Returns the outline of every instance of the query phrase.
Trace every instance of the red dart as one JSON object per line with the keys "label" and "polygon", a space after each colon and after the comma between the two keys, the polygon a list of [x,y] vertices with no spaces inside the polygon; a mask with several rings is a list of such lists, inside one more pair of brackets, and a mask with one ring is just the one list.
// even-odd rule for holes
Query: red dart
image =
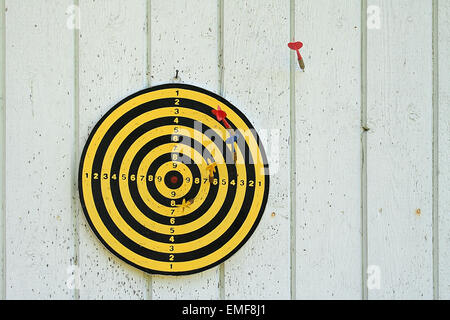
{"label": "red dart", "polygon": [[301,42],[292,42],[288,43],[288,47],[292,50],[294,50],[296,51],[299,64],[300,68],[304,71],[305,69],[305,65],[302,57],[299,50],[303,47],[303,43]]}
{"label": "red dart", "polygon": [[231,128],[227,121],[226,120],[226,116],[227,116],[226,112],[221,109],[219,105],[217,110],[214,110],[213,108],[212,112],[216,117],[219,122],[221,122],[222,121],[227,129]]}

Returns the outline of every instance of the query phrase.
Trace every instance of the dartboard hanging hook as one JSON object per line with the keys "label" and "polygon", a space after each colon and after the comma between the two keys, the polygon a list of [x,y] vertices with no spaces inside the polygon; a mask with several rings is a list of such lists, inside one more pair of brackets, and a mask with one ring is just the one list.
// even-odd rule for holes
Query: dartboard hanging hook
{"label": "dartboard hanging hook", "polygon": [[173,82],[177,83],[181,83],[181,79],[179,75],[179,71],[180,72],[177,68],[175,71],[175,75],[173,79]]}

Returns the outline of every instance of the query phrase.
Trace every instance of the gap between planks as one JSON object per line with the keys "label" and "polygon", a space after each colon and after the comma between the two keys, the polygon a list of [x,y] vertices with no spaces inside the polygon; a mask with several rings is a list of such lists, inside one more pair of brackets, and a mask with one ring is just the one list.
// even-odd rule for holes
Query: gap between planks
{"label": "gap between planks", "polygon": [[0,222],[1,264],[0,268],[1,274],[1,278],[0,299],[5,300],[6,298],[6,210],[5,212],[6,202],[5,192],[6,182],[5,178],[6,170],[5,166],[6,162],[6,151],[5,147],[6,137],[6,87],[5,79],[6,69],[6,55],[5,51],[6,45],[5,46],[6,34],[6,25],[5,21],[6,17],[5,11],[6,9],[5,4],[5,0],[0,0],[0,28],[1,32],[0,37],[0,56],[1,70],[0,79],[1,101],[0,126],[0,144],[1,148],[0,152],[1,156],[0,161],[1,178],[0,195],[1,202],[0,207],[0,216],[1,222]]}
{"label": "gap between planks", "polygon": [[362,259],[361,266],[361,280],[362,300],[368,300],[367,274],[368,266],[368,223],[367,219],[368,215],[367,192],[367,155],[368,157],[367,148],[368,144],[367,139],[368,130],[367,97],[367,25],[367,9],[368,7],[367,0],[361,0],[361,255]]}
{"label": "gap between planks", "polygon": [[432,87],[433,93],[432,99],[433,119],[433,131],[432,135],[433,139],[432,148],[432,184],[433,188],[432,193],[432,230],[433,238],[432,242],[433,270],[433,298],[438,301],[440,292],[439,287],[439,0],[433,0],[432,5],[432,53],[433,59],[432,63],[433,81]]}

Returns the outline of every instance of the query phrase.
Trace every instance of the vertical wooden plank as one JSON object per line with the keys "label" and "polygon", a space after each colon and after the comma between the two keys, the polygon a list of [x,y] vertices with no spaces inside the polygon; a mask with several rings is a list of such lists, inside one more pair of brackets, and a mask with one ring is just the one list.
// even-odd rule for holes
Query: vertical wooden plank
{"label": "vertical wooden plank", "polygon": [[364,300],[368,300],[368,274],[372,271],[368,267],[368,234],[367,230],[368,226],[367,219],[367,199],[368,197],[367,182],[368,177],[367,172],[367,135],[369,130],[367,112],[367,45],[368,23],[368,0],[361,0],[361,126],[362,130],[361,139],[361,236],[361,253],[362,299]]}
{"label": "vertical wooden plank", "polygon": [[73,262],[72,197],[71,157],[73,143],[72,139],[73,127],[73,32],[66,27],[66,9],[71,4],[71,0],[53,1],[12,1],[6,0],[6,53],[7,57],[6,74],[6,211],[6,299],[64,299],[72,297],[73,292],[66,284],[68,276],[67,269]]}
{"label": "vertical wooden plank", "polygon": [[450,1],[440,0],[438,8],[439,16],[438,20],[439,42],[439,50],[438,54],[439,64],[439,107],[438,127],[439,175],[438,197],[439,221],[439,256],[439,299],[450,300],[450,196],[450,114],[450,59],[447,58],[450,56]]}
{"label": "vertical wooden plank", "polygon": [[[156,85],[176,81],[197,85],[213,91],[217,91],[219,84],[218,51],[217,39],[218,27],[218,10],[216,1],[195,0],[191,1],[183,0],[177,0],[168,2],[163,0],[151,0],[151,52],[152,72],[151,77],[152,85]],[[177,70],[179,70],[179,79],[174,79]]]}
{"label": "vertical wooden plank", "polygon": [[1,0],[0,3],[0,158],[0,232],[0,299],[5,299],[6,290],[5,283],[5,246],[6,242],[5,233],[5,162],[5,128],[6,124],[5,119],[5,0]]}
{"label": "vertical wooden plank", "polygon": [[380,13],[380,29],[368,29],[368,122],[370,129],[368,136],[368,232],[369,264],[379,268],[380,288],[369,290],[369,299],[433,299],[432,232],[432,34],[432,0],[370,0],[368,6],[375,6]]}
{"label": "vertical wooden plank", "polygon": [[290,153],[289,145],[290,131],[290,94],[289,90],[290,76],[289,50],[287,44],[290,32],[289,15],[290,17],[290,1],[224,1],[224,95],[245,114],[265,141],[264,145],[268,158],[271,173],[268,203],[260,224],[250,239],[225,265],[225,299],[290,299],[290,171],[289,167]]}
{"label": "vertical wooden plank", "polygon": [[296,38],[305,44],[303,52],[306,65],[305,74],[297,68],[296,83],[296,96],[297,210],[297,257],[297,276],[296,296],[300,299],[358,299],[362,298],[361,251],[361,131],[360,125],[361,107],[361,58],[361,6],[359,1],[296,0]]}
{"label": "vertical wooden plank", "polygon": [[[146,0],[131,0],[127,1],[113,0],[104,1],[86,0],[80,0],[80,54],[79,58],[80,82],[80,153],[92,128],[109,109],[128,95],[144,88],[146,84],[147,52],[146,23]],[[147,276],[141,271],[132,267],[118,259],[103,246],[90,229],[81,210],[79,214],[80,228],[79,263],[81,279],[80,299],[146,299],[147,285]]]}
{"label": "vertical wooden plank", "polygon": [[[182,82],[199,86],[218,93],[219,83],[218,52],[217,40],[218,28],[217,1],[195,0],[176,0],[172,1],[158,0],[151,0],[151,85],[174,82]],[[219,299],[219,266],[199,274],[179,277],[157,276],[152,276],[152,291],[153,299]],[[179,70],[179,79],[174,79],[177,70]]]}

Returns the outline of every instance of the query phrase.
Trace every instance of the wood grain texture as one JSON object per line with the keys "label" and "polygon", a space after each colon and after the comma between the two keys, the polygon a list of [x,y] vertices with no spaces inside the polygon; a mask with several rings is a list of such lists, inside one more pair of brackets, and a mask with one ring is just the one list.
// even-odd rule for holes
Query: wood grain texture
{"label": "wood grain texture", "polygon": [[[118,0],[80,0],[80,20],[81,24],[79,48],[80,92],[80,110],[79,119],[80,153],[93,127],[107,111],[124,98],[146,86],[147,50],[146,23],[146,0],[140,0],[122,1]],[[91,230],[81,210],[79,214],[80,227],[79,262],[81,280],[80,293],[80,299],[147,299],[147,275],[143,272],[130,266],[110,253],[99,241]]]}
{"label": "wood grain texture", "polygon": [[7,56],[6,75],[6,199],[6,299],[61,299],[72,298],[73,293],[66,284],[68,276],[67,269],[73,262],[73,235],[71,201],[72,197],[71,168],[73,121],[73,33],[67,29],[65,12],[71,1],[6,1],[6,52]]}
{"label": "wood grain texture", "polygon": [[360,53],[361,35],[360,16],[361,8],[358,1],[296,0],[296,38],[304,42],[303,54],[306,65],[305,74],[297,68],[296,83],[296,133],[297,231],[296,258],[297,264],[296,275],[297,279],[296,296],[300,299],[360,299],[362,295],[361,274],[361,232],[360,185],[361,173],[360,110],[361,106],[360,89]]}
{"label": "wood grain texture", "polygon": [[[175,82],[197,85],[214,92],[218,93],[219,83],[218,51],[217,38],[218,31],[217,2],[205,0],[177,0],[173,1],[157,0],[151,0],[151,85]],[[195,275],[175,277],[165,276],[152,276],[152,299],[219,299],[219,266],[211,269]],[[179,79],[174,79],[177,70],[179,70]]]}
{"label": "wood grain texture", "polygon": [[[0,249],[0,273],[5,272],[0,284],[3,290],[1,298],[16,299],[262,299],[360,299],[363,295],[363,267],[361,225],[361,187],[367,187],[368,265],[380,269],[380,288],[368,288],[368,299],[433,299],[433,261],[438,261],[438,279],[434,281],[441,299],[450,299],[450,58],[450,1],[438,0],[438,63],[432,60],[432,0],[367,0],[369,8],[379,8],[379,28],[373,24],[373,10],[369,14],[367,58],[367,185],[362,184],[361,139],[361,64],[361,13],[361,1],[329,0],[233,0],[0,0],[0,43],[0,201]],[[90,229],[79,204],[76,188],[78,159],[94,125],[114,105],[128,95],[151,85],[180,81],[220,93],[247,116],[263,139],[270,163],[271,175],[269,200],[262,221],[249,241],[223,265],[195,275],[178,277],[150,276],[124,263],[105,248]],[[294,75],[290,73],[290,26],[297,40],[304,42],[305,74],[295,65]],[[67,25],[75,12],[67,9],[79,3],[81,28],[78,33]],[[438,199],[437,242],[433,242],[433,199]],[[437,87],[438,115],[433,123],[433,84]],[[74,291],[70,270],[82,279]],[[433,152],[433,140],[437,137],[438,159]],[[439,78],[433,78],[433,66],[439,66]],[[290,198],[292,181],[296,187],[295,199]],[[290,137],[291,121],[296,139]],[[294,77],[295,86],[290,88],[290,76]],[[293,199],[295,212],[289,210]],[[291,250],[296,258],[290,261]],[[296,5],[292,13],[290,2]]]}
{"label": "wood grain texture", "polygon": [[290,63],[287,45],[289,37],[289,1],[224,1],[224,96],[247,116],[263,139],[263,143],[268,157],[270,173],[270,187],[268,203],[261,221],[255,232],[245,245],[225,263],[225,299],[290,299],[290,177],[289,162],[290,110],[289,77]]}
{"label": "wood grain texture", "polygon": [[439,33],[439,120],[438,124],[439,158],[439,192],[438,197],[439,219],[439,258],[439,298],[445,300],[450,300],[450,71],[450,59],[448,58],[450,55],[450,1],[441,0],[438,7],[439,17],[439,23],[438,27]]}
{"label": "wood grain texture", "polygon": [[369,265],[380,267],[381,282],[380,289],[369,290],[369,299],[433,299],[432,232],[432,22],[432,2],[428,0],[383,0],[381,1],[369,1],[369,5],[379,6],[381,14],[381,28],[368,30],[368,121],[370,129],[368,136],[368,252]]}

